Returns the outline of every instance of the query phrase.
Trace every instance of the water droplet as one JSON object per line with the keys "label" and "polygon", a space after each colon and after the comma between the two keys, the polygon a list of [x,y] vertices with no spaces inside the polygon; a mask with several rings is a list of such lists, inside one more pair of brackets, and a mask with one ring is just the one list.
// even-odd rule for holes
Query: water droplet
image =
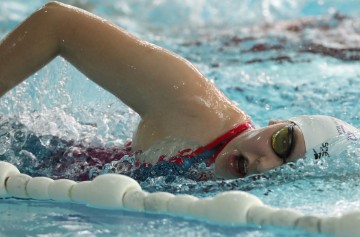
{"label": "water droplet", "polygon": [[0,137],[0,155],[2,155],[6,153],[9,149],[11,145],[11,143],[10,134],[8,133]]}

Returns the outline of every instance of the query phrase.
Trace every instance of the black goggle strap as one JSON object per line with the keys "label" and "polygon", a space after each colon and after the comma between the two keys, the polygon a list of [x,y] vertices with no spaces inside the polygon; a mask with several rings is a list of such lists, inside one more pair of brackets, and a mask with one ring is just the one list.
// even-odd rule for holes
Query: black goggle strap
{"label": "black goggle strap", "polygon": [[288,138],[289,144],[290,144],[288,149],[287,150],[286,154],[284,154],[282,158],[284,163],[286,163],[286,159],[288,158],[292,151],[294,146],[294,127],[296,124],[292,122],[288,125]]}

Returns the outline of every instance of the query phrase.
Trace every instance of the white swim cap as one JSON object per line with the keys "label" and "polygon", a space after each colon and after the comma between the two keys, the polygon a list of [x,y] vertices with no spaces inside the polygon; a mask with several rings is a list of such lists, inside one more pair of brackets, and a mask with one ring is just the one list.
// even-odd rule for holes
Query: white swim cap
{"label": "white swim cap", "polygon": [[[345,122],[341,120],[337,119],[333,117],[320,115],[305,115],[303,116],[295,117],[288,119],[297,124],[301,130],[303,134],[305,142],[306,152],[314,151],[315,160],[325,156],[333,156],[340,152],[339,149],[339,145],[346,146],[348,144],[343,144],[344,142],[357,140],[356,134],[358,131],[356,128]],[[338,137],[343,136],[347,139],[342,139],[342,144],[333,144],[329,143],[329,140]]]}

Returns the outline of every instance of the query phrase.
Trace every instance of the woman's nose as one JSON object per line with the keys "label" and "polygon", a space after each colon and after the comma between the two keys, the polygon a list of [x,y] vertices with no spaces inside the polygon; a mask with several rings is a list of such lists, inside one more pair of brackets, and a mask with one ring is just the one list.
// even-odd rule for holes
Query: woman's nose
{"label": "woman's nose", "polygon": [[264,155],[253,153],[248,153],[246,154],[245,154],[248,160],[248,174],[255,174],[262,173],[275,168],[283,164],[282,160],[275,155],[270,154]]}

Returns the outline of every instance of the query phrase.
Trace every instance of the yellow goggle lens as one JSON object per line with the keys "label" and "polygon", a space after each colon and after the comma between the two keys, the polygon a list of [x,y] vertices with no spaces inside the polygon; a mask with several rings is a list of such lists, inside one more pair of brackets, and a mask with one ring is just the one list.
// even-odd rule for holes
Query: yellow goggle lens
{"label": "yellow goggle lens", "polygon": [[293,146],[293,127],[296,125],[293,123],[290,124],[282,128],[276,132],[272,135],[271,144],[272,148],[277,155],[283,159],[286,160],[290,154]]}

